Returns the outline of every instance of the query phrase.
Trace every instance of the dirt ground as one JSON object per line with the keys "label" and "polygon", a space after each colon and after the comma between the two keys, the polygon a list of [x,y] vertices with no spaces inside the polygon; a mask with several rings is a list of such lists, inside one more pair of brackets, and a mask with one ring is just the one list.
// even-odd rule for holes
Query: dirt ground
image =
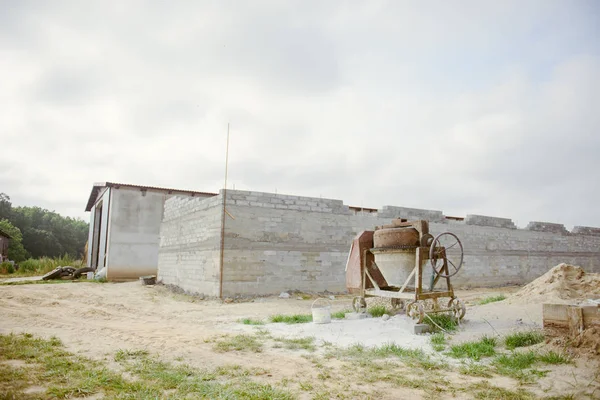
{"label": "dirt ground", "polygon": [[[173,293],[163,286],[143,286],[139,282],[107,283],[74,282],[62,284],[30,284],[14,286],[0,286],[0,333],[27,332],[45,337],[56,336],[64,342],[69,350],[94,359],[110,360],[118,349],[136,350],[143,349],[160,355],[162,359],[183,361],[198,367],[232,364],[268,369],[270,373],[256,379],[297,390],[298,398],[315,398],[317,388],[332,398],[368,398],[393,399],[432,396],[422,390],[372,382],[367,386],[347,371],[348,366],[339,360],[323,358],[325,351],[332,346],[343,347],[358,343],[371,346],[392,342],[407,348],[421,348],[436,357],[440,357],[431,348],[428,335],[415,335],[410,332],[410,323],[405,315],[396,315],[387,321],[377,318],[357,321],[335,320],[330,324],[269,324],[258,326],[244,325],[238,321],[243,318],[266,319],[273,314],[310,314],[312,300],[302,300],[295,296],[285,300],[277,297],[260,298],[240,303],[225,303],[213,300],[202,300]],[[511,304],[507,300],[478,306],[476,301],[487,296],[502,294],[509,296],[519,288],[507,288],[458,291],[457,296],[467,302],[467,313],[459,332],[451,337],[450,344],[478,338],[484,335],[502,335],[515,331],[541,327],[542,304]],[[570,395],[564,398],[589,398],[590,393],[600,396],[600,384],[597,380],[600,364],[598,358],[581,356],[571,365],[547,366],[548,375],[523,387],[541,398]],[[261,352],[236,351],[216,352],[212,346],[220,338],[243,333],[254,334],[259,328],[275,336],[290,338],[308,336],[316,338],[317,351],[290,350],[276,346],[268,346]],[[459,362],[448,358],[450,367],[440,372],[458,388],[482,382],[482,378],[460,375],[455,369]],[[486,380],[497,387],[513,390],[518,386],[514,379],[495,376]],[[332,312],[351,308],[351,296],[339,296],[332,300]],[[454,390],[437,394],[436,398],[474,398],[468,391]],[[299,390],[298,385],[307,380],[315,382],[315,390]],[[317,379],[326,369],[329,379]]]}

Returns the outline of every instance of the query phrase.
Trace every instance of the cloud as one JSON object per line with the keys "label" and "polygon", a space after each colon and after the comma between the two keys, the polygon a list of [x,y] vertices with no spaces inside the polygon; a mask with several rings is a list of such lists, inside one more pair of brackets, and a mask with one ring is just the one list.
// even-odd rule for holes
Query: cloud
{"label": "cloud", "polygon": [[331,2],[201,2],[134,2],[109,4],[97,2],[8,3],[0,20],[0,73],[4,80],[0,95],[2,152],[0,190],[9,194],[15,204],[40,205],[68,215],[89,218],[83,211],[93,181],[112,181],[216,192],[223,184],[226,125],[231,122],[230,187],[342,199],[348,204],[379,207],[385,204],[443,210],[448,215],[482,214],[513,218],[522,227],[532,220],[600,226],[593,200],[600,194],[593,183],[599,179],[600,117],[595,109],[600,91],[600,50],[597,45],[599,11],[594,2],[512,2],[483,3],[474,1],[413,3],[378,1],[363,3]]}

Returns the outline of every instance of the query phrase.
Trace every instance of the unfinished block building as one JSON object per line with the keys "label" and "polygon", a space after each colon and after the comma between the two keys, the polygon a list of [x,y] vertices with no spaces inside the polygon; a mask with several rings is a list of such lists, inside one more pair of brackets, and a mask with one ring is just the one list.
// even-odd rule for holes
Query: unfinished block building
{"label": "unfinished block building", "polygon": [[352,239],[363,230],[372,230],[375,226],[388,224],[393,218],[429,220],[432,235],[452,230],[463,242],[465,255],[463,269],[452,279],[455,287],[476,286],[495,286],[526,283],[540,276],[550,268],[562,262],[578,265],[590,272],[600,272],[600,228],[576,227],[570,232],[563,225],[543,222],[530,222],[525,229],[518,229],[510,219],[471,215],[461,218],[445,217],[441,211],[385,206],[378,210],[350,207],[337,200],[234,190],[226,190],[226,214],[223,213],[224,192],[209,198],[175,197],[165,200],[158,252],[158,279],[164,283],[177,286],[190,293],[228,297],[250,295],[273,294],[288,290],[345,292],[345,267]]}

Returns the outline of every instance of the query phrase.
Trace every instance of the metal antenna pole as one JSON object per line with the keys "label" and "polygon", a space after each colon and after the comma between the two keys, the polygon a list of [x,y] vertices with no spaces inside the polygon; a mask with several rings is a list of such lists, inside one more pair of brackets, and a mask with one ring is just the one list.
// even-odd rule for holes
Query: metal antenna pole
{"label": "metal antenna pole", "polygon": [[228,166],[229,137],[230,135],[230,126],[228,122],[227,129],[226,159],[225,168],[225,176],[223,192],[223,203],[221,225],[221,233],[220,256],[220,272],[219,276],[220,281],[219,292],[219,298],[223,299],[223,282],[224,260],[224,248],[225,228],[226,202],[227,188]]}

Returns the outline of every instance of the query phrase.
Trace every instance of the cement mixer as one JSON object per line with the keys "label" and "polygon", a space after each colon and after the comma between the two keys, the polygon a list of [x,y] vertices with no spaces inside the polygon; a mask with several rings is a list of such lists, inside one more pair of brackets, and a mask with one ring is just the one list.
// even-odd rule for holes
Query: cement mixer
{"label": "cement mixer", "polygon": [[[461,241],[453,232],[442,232],[435,237],[430,234],[428,221],[424,220],[408,221],[404,219],[394,219],[391,225],[376,227],[374,231],[364,231],[353,240],[346,268],[346,286],[350,293],[358,294],[353,300],[353,307],[356,312],[366,312],[366,297],[377,297],[390,298],[392,307],[405,308],[407,315],[421,323],[427,314],[435,313],[450,312],[459,320],[463,318],[466,312],[465,303],[455,296],[450,278],[460,271],[463,263],[463,247]],[[442,287],[436,288],[439,283]]]}

